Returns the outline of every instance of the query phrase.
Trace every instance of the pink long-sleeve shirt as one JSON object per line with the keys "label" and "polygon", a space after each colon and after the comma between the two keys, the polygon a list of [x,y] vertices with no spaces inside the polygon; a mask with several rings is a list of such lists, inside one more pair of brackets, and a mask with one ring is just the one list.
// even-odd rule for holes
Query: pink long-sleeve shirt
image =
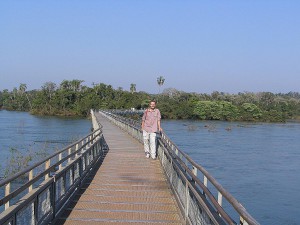
{"label": "pink long-sleeve shirt", "polygon": [[158,121],[162,120],[161,119],[161,114],[159,110],[157,109],[152,110],[150,109],[146,109],[143,115],[142,119],[144,122],[144,130],[149,133],[153,133],[158,131]]}

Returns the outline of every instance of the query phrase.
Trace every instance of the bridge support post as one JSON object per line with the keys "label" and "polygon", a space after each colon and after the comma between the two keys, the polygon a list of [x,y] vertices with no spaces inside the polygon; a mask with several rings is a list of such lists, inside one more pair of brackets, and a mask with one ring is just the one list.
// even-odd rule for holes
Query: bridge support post
{"label": "bridge support post", "polygon": [[[11,184],[10,182],[6,184],[8,185],[5,186],[5,196],[9,195],[10,194]],[[7,201],[7,203],[5,203],[5,210],[9,208],[10,204],[10,201]]]}
{"label": "bridge support post", "polygon": [[[29,178],[29,181],[33,179],[33,170],[30,170],[28,180]],[[33,188],[33,187],[31,184],[28,189],[29,192],[31,192]]]}

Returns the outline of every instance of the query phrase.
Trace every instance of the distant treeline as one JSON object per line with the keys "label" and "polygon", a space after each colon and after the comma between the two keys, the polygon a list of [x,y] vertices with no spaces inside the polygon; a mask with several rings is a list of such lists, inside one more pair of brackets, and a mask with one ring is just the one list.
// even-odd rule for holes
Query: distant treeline
{"label": "distant treeline", "polygon": [[135,84],[131,84],[130,91],[126,91],[121,88],[114,89],[112,86],[103,83],[95,84],[91,87],[82,85],[83,81],[79,80],[64,80],[58,85],[52,82],[47,82],[38,90],[27,91],[27,84],[20,84],[19,88],[15,88],[11,91],[7,90],[0,91],[0,106],[2,109],[19,111],[29,111],[33,114],[46,115],[73,116],[88,116],[90,108],[97,109],[127,109],[134,108],[139,109],[147,107],[150,99],[156,99],[158,103],[157,106],[161,111],[163,118],[174,119],[190,119],[213,120],[244,121],[252,121],[283,122],[289,119],[300,119],[300,93],[296,92],[282,93],[259,92],[259,93],[246,92],[235,94],[230,94],[216,91],[211,94],[191,93],[182,92],[172,88],[166,89],[161,94],[151,94],[144,92],[136,92]]}

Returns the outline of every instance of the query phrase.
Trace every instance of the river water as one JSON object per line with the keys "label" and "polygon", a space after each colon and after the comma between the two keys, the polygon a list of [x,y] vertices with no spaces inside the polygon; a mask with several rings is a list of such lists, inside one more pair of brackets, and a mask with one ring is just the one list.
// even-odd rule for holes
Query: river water
{"label": "river water", "polygon": [[65,118],[55,117],[33,116],[26,112],[15,112],[2,110],[0,113],[0,148],[1,156],[0,165],[2,169],[0,172],[0,176],[4,176],[4,169],[6,168],[8,160],[11,156],[11,149],[15,149],[21,152],[26,152],[26,154],[38,152],[42,152],[49,155],[89,133],[91,130],[91,123],[89,120],[85,119]]}
{"label": "river water", "polygon": [[209,173],[215,177],[220,184],[236,198],[259,223],[267,225],[293,225],[300,224],[299,214],[300,210],[300,123],[286,123],[282,124],[268,123],[244,123],[212,121],[173,121],[163,121],[163,127],[168,136],[176,143],[178,147],[193,158],[196,162],[204,167]]}
{"label": "river water", "polygon": [[[300,184],[300,123],[271,124],[267,123],[242,123],[213,121],[165,120],[161,123],[165,132],[178,146],[182,150],[191,156],[196,162],[205,167],[208,172],[216,178],[218,182],[238,200],[257,221],[263,225],[300,225],[299,219],[300,207],[300,194],[299,190]],[[16,112],[0,111],[0,140],[1,166],[5,168],[7,160],[10,155],[10,149],[14,148],[20,151],[47,149],[51,153],[89,133],[91,128],[91,121],[84,119],[33,116],[23,112]]]}

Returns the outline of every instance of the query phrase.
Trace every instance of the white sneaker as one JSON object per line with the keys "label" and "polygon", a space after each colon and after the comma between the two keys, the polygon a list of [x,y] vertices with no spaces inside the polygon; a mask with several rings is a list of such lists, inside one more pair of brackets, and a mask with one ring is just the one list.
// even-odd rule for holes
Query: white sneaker
{"label": "white sneaker", "polygon": [[146,153],[146,158],[150,158],[150,154],[148,153]]}

